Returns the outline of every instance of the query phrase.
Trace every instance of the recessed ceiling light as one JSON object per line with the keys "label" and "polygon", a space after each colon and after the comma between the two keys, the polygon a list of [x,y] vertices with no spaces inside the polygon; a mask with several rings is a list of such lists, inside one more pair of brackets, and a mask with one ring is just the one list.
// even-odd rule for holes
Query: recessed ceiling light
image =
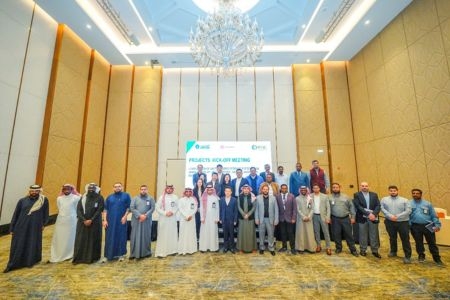
{"label": "recessed ceiling light", "polygon": [[310,63],[310,59],[307,59],[306,62],[309,63]]}
{"label": "recessed ceiling light", "polygon": [[366,20],[364,23],[365,25],[369,25],[371,21],[370,20]]}
{"label": "recessed ceiling light", "polygon": [[93,28],[92,27],[90,24],[86,24],[86,28],[89,29]]}
{"label": "recessed ceiling light", "polygon": [[149,65],[149,61],[145,61],[145,65]]}
{"label": "recessed ceiling light", "polygon": [[304,29],[306,28],[306,24],[302,24],[301,28]]}
{"label": "recessed ceiling light", "polygon": [[318,149],[317,152],[320,153],[324,153],[324,150],[322,149]]}

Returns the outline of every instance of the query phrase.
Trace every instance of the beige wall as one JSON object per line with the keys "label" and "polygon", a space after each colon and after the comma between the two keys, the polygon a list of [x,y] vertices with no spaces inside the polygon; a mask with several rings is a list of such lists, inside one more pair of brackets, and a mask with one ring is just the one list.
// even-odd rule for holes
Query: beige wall
{"label": "beige wall", "polygon": [[298,151],[298,161],[302,163],[304,171],[308,172],[311,167],[311,161],[317,159],[322,167],[329,176],[331,182],[336,182],[340,184],[343,192],[351,196],[357,189],[357,179],[350,105],[348,91],[346,66],[344,62],[325,62],[321,64],[311,64],[293,65],[293,76],[297,143]]}
{"label": "beige wall", "polygon": [[450,188],[450,45],[450,1],[442,0],[416,0],[348,63],[349,84],[358,172],[359,180],[368,180],[372,189],[386,196],[389,183],[399,185],[401,195],[410,198],[410,188],[417,187],[425,191],[424,197],[433,201],[434,205],[450,210]]}

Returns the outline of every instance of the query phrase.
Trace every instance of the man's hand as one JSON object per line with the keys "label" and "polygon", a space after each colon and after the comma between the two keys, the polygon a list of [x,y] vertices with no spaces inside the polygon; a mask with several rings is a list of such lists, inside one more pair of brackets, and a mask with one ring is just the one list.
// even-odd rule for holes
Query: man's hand
{"label": "man's hand", "polygon": [[92,220],[86,220],[82,223],[84,223],[84,225],[88,227],[91,226],[92,222]]}

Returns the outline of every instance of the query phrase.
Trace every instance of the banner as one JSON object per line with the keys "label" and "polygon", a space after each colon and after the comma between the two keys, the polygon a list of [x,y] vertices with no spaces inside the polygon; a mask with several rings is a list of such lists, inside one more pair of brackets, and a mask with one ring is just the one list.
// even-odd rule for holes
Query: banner
{"label": "banner", "polygon": [[238,168],[242,169],[244,178],[249,175],[251,167],[255,167],[258,174],[264,171],[264,165],[269,163],[272,167],[271,158],[271,143],[267,141],[249,142],[223,142],[193,141],[188,141],[186,145],[186,163],[185,186],[193,186],[193,174],[197,172],[197,167],[199,164],[203,165],[203,171],[207,176],[207,181],[211,181],[211,173],[216,171],[216,166],[220,163],[223,167],[223,174],[229,173],[233,179],[236,177],[235,172]]}

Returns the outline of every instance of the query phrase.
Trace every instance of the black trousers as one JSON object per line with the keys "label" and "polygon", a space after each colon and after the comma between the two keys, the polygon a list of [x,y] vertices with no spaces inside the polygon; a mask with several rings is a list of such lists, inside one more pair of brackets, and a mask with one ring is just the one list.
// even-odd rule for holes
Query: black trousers
{"label": "black trousers", "polygon": [[223,248],[226,250],[233,250],[235,249],[234,234],[234,225],[233,221],[229,222],[225,222],[222,224],[223,234],[224,244]]}
{"label": "black trousers", "polygon": [[199,240],[200,230],[201,221],[200,218],[200,213],[197,211],[195,214],[196,230],[197,241]]}
{"label": "black trousers", "polygon": [[332,229],[334,237],[334,241],[336,245],[336,249],[342,250],[342,236],[345,236],[344,237],[351,252],[352,252],[356,251],[355,242],[353,237],[352,228],[349,217],[341,218],[333,216],[331,217],[332,223]]}
{"label": "black trousers", "polygon": [[398,222],[394,222],[385,218],[385,225],[389,236],[390,246],[390,252],[397,253],[397,233],[400,237],[405,257],[410,258],[412,253],[409,235],[409,221]]}
{"label": "black trousers", "polygon": [[428,245],[429,250],[433,257],[433,261],[439,261],[440,257],[438,248],[436,244],[436,240],[435,233],[428,230],[425,226],[427,224],[421,224],[413,223],[410,228],[411,229],[411,233],[415,241],[416,246],[416,250],[419,256],[425,255],[425,250],[423,241],[424,237]]}
{"label": "black trousers", "polygon": [[295,222],[294,224],[290,222],[282,221],[283,222],[279,222],[278,226],[282,243],[282,248],[287,248],[287,241],[289,241],[290,248],[291,250],[295,249],[295,235],[294,231],[295,227]]}

